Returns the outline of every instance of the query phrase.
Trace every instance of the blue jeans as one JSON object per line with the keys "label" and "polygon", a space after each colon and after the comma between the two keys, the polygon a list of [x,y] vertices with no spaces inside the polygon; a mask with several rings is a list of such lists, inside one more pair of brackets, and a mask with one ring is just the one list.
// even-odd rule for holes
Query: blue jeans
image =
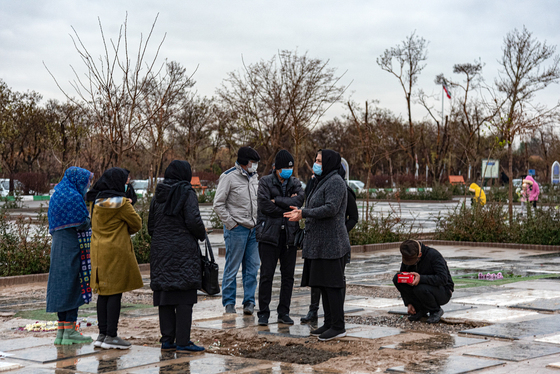
{"label": "blue jeans", "polygon": [[222,285],[222,304],[224,306],[236,303],[236,278],[240,265],[242,265],[242,278],[244,293],[243,305],[250,303],[255,304],[255,295],[257,284],[257,276],[260,265],[260,259],[255,234],[255,228],[249,229],[239,225],[231,230],[227,230],[224,225],[224,235],[226,250],[226,260],[223,274]]}

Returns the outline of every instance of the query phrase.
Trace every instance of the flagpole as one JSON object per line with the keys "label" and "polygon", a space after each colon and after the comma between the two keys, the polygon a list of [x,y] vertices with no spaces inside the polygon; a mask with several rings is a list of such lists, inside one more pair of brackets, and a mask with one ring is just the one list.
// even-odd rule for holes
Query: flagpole
{"label": "flagpole", "polygon": [[442,85],[442,113],[441,111],[442,119],[442,126],[444,126],[444,94],[445,88],[444,90]]}

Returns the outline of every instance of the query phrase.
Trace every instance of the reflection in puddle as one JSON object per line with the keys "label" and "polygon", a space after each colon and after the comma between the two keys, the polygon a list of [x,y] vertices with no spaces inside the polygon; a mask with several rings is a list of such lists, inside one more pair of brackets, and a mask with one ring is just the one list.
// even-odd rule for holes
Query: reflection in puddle
{"label": "reflection in puddle", "polygon": [[506,362],[500,361],[461,356],[450,356],[448,357],[435,357],[428,360],[417,363],[410,363],[405,366],[390,368],[386,371],[391,372],[402,372],[440,374],[456,374],[465,373],[503,364]]}

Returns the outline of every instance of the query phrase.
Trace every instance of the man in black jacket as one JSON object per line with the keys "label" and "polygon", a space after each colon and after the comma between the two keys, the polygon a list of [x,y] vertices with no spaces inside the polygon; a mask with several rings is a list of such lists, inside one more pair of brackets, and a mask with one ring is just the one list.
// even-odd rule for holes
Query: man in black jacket
{"label": "man in black jacket", "polygon": [[398,274],[393,278],[393,282],[401,294],[404,304],[408,307],[409,321],[419,321],[429,313],[427,323],[438,323],[443,313],[441,306],[448,303],[454,290],[454,284],[446,262],[442,255],[435,249],[427,246],[416,240],[407,240],[401,243],[400,250],[402,257],[402,261],[400,272],[408,272],[414,276],[412,283],[398,283]]}
{"label": "man in black jacket", "polygon": [[277,310],[279,323],[290,324],[294,323],[289,314],[294,278],[297,250],[294,244],[295,234],[299,226],[299,222],[289,222],[287,218],[283,217],[284,212],[291,211],[290,206],[301,206],[304,201],[305,195],[299,180],[292,176],[294,160],[291,154],[285,150],[280,150],[275,158],[275,166],[272,173],[260,179],[258,189],[258,221],[256,229],[256,238],[258,243],[261,262],[258,298],[259,302],[258,325],[267,326],[270,313],[269,305],[271,300],[272,284],[277,263],[280,261],[281,285],[279,304]]}

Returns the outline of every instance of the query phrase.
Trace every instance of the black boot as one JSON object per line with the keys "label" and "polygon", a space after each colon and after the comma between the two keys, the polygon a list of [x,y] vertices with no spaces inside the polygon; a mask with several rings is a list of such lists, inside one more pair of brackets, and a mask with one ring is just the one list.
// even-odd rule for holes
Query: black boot
{"label": "black boot", "polygon": [[301,323],[306,324],[310,323],[313,324],[317,323],[318,319],[318,314],[317,310],[309,310],[308,314],[300,319]]}

